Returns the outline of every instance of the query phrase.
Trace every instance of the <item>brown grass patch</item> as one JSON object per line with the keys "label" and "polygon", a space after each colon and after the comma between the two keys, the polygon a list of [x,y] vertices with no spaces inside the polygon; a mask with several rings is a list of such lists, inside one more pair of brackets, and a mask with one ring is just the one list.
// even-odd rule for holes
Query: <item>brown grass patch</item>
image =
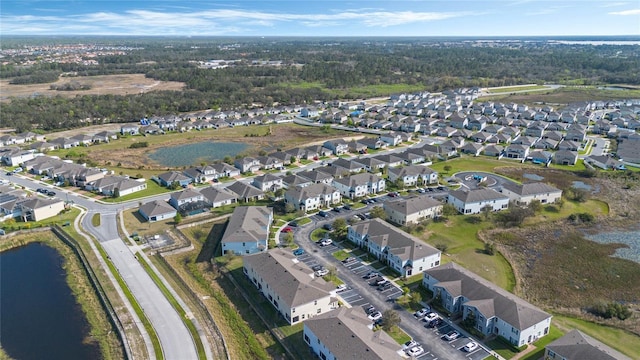
{"label": "brown grass patch", "polygon": [[[37,84],[15,85],[9,84],[11,80],[7,79],[0,80],[0,100],[7,101],[9,97],[25,97],[37,94],[43,96],[54,96],[58,95],[66,97],[74,97],[77,95],[103,95],[107,94],[118,95],[138,94],[158,90],[173,90],[178,91],[184,88],[185,84],[180,82],[162,81],[146,78],[144,74],[123,74],[119,75],[80,76],[76,77],[62,77],[57,81],[53,83]],[[84,85],[88,85],[92,88],[88,90],[70,91],[58,91],[49,89],[51,84],[63,85],[71,82],[76,82]]]}

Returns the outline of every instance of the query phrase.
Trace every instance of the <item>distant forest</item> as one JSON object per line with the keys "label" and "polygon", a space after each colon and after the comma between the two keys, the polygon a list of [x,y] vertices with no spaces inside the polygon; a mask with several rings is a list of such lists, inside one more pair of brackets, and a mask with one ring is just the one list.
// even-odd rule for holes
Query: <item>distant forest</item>
{"label": "distant forest", "polygon": [[[84,119],[90,119],[92,123],[127,122],[146,116],[172,114],[213,108],[228,109],[249,107],[253,104],[304,104],[316,100],[349,99],[389,95],[387,85],[432,91],[472,86],[504,86],[527,83],[551,83],[581,85],[608,84],[640,84],[640,47],[636,45],[583,45],[552,43],[547,41],[485,42],[445,39],[246,39],[227,39],[102,38],[93,41],[111,45],[125,45],[142,49],[128,51],[127,56],[98,56],[99,66],[48,63],[25,67],[9,64],[0,67],[0,77],[17,84],[54,82],[63,72],[76,72],[80,76],[137,73],[153,79],[185,82],[188,89],[184,91],[157,91],[136,95],[83,95],[72,98],[56,97],[15,98],[2,106],[2,126],[14,127],[23,132],[36,126],[46,131],[87,125]],[[198,68],[197,61],[207,61],[212,59],[243,60],[234,66],[216,70]],[[12,39],[2,42],[5,49],[26,42],[36,43],[37,39]],[[251,66],[254,60],[282,61],[283,66]]]}

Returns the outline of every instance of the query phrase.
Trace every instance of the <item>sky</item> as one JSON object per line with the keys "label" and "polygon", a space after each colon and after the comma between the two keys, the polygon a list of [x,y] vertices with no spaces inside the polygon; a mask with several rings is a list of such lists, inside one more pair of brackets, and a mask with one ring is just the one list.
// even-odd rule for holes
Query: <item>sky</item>
{"label": "sky", "polygon": [[582,0],[578,1],[540,0],[393,0],[379,1],[357,0],[264,0],[260,1],[240,0],[197,1],[157,0],[150,1],[128,0],[1,0],[0,5],[0,35],[137,35],[160,36],[475,36],[587,36],[640,35],[640,0]]}

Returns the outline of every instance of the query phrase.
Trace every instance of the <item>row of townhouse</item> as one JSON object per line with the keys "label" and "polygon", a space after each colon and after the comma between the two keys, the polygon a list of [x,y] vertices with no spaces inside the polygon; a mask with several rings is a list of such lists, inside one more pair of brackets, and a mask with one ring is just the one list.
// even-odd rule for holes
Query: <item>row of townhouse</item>
{"label": "row of townhouse", "polygon": [[409,276],[420,273],[425,270],[438,266],[441,260],[441,252],[411,235],[378,218],[374,218],[369,220],[357,223],[348,227],[347,239],[358,247],[363,249],[380,261],[388,266],[402,276]]}
{"label": "row of townhouse", "polygon": [[475,330],[486,336],[494,335],[502,337],[517,347],[532,343],[549,333],[551,322],[551,315],[453,262],[435,268],[426,270],[423,275],[423,285],[433,293],[435,301],[440,301],[440,305],[455,317],[460,316],[464,319],[473,319]]}
{"label": "row of townhouse", "polygon": [[499,211],[508,209],[510,202],[520,206],[524,206],[529,205],[533,200],[538,201],[543,204],[549,204],[554,203],[561,199],[562,191],[548,184],[537,182],[518,184],[511,182],[506,182],[499,191],[488,188],[481,189],[467,190],[461,189],[450,191],[447,199],[447,203],[452,204],[461,214],[477,214],[482,212],[484,208],[488,207],[493,211]]}
{"label": "row of townhouse", "polygon": [[0,146],[4,146],[19,145],[29,143],[36,141],[44,141],[45,135],[32,132],[24,132],[17,134],[8,134],[0,135]]}
{"label": "row of townhouse", "polygon": [[57,215],[66,208],[63,200],[56,198],[43,197],[33,194],[30,195],[21,189],[18,189],[8,185],[0,185],[0,222],[12,218],[18,218],[25,222],[30,221],[40,221]]}

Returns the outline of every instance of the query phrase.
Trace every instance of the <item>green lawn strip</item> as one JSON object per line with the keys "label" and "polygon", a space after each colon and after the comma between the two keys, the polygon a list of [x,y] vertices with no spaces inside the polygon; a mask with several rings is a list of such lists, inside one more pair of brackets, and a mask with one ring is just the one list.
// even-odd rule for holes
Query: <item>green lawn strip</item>
{"label": "green lawn strip", "polygon": [[97,213],[93,215],[91,221],[93,226],[97,227],[100,226],[101,220],[101,215],[98,213]]}
{"label": "green lawn strip", "polygon": [[537,360],[542,358],[544,354],[546,346],[550,343],[554,341],[563,336],[563,332],[555,326],[551,325],[550,329],[548,334],[532,344],[537,348],[535,350],[521,357],[520,359],[525,360]]}
{"label": "green lawn strip", "polygon": [[385,267],[386,267],[386,265],[378,261],[375,261],[370,264],[371,267],[377,270],[379,270]]}
{"label": "green lawn strip", "polygon": [[570,165],[550,164],[549,168],[562,170],[573,171],[581,171],[586,170],[586,166],[584,165],[584,161],[580,158],[576,163],[575,165]]}
{"label": "green lawn strip", "polygon": [[405,286],[410,288],[411,289],[418,286],[422,283],[423,278],[423,274],[418,274],[407,278],[401,279],[397,281],[398,285],[405,287]]}
{"label": "green lawn strip", "polygon": [[105,202],[112,203],[123,202],[151,196],[169,192],[169,189],[161,186],[153,180],[147,179],[146,181],[147,187],[146,189],[130,194],[116,198],[105,198],[101,200]]}
{"label": "green lawn strip", "polygon": [[543,85],[526,85],[524,86],[514,86],[499,88],[491,88],[487,89],[487,90],[489,94],[496,93],[504,93],[508,92],[525,91],[538,90],[547,89],[551,90],[552,89]]}
{"label": "green lawn strip", "polygon": [[494,339],[484,343],[501,356],[506,359],[511,359],[519,353],[514,351],[513,350],[514,346],[509,344],[505,341],[499,338]]}
{"label": "green lawn strip", "polygon": [[559,328],[566,330],[577,329],[632,358],[636,358],[640,352],[640,338],[639,336],[625,330],[578,319],[560,315],[554,314],[553,320]]}
{"label": "green lawn strip", "polygon": [[400,345],[401,345],[411,340],[411,337],[407,334],[401,329],[397,326],[393,326],[388,332],[387,330],[387,334],[391,337]]}
{"label": "green lawn strip", "polygon": [[143,258],[142,256],[137,256],[138,261],[143,267],[149,276],[150,276],[172,306],[178,313],[191,334],[197,350],[199,359],[206,359],[206,354],[203,345],[196,328],[191,319],[187,318],[185,311],[155,272]]}
{"label": "green lawn strip", "polygon": [[14,219],[9,219],[0,224],[2,229],[8,232],[13,230],[28,229],[46,227],[56,224],[67,227],[65,224],[71,224],[76,217],[80,214],[80,210],[76,208],[72,208],[68,210],[65,210],[59,214],[55,216],[42,220],[34,222],[19,222]]}
{"label": "green lawn strip", "polygon": [[327,230],[320,228],[318,228],[311,232],[310,236],[312,241],[317,241],[323,239],[328,232]]}
{"label": "green lawn strip", "polygon": [[[465,171],[488,172],[494,172],[495,168],[508,166],[523,167],[533,167],[529,164],[524,164],[514,161],[502,160],[498,160],[492,157],[486,157],[482,156],[478,157],[472,157],[468,155],[463,155],[457,158],[445,161],[434,162],[430,167],[445,176],[450,176],[458,172]],[[451,166],[451,171],[444,171],[444,166]]]}
{"label": "green lawn strip", "polygon": [[98,244],[95,244],[101,256],[109,268],[109,270],[115,278],[143,325],[148,334],[153,346],[156,358],[162,360],[164,356],[157,333],[139,304],[120,275],[118,271],[108,257],[105,250]]}
{"label": "green lawn strip", "polygon": [[340,251],[337,251],[332,254],[337,260],[342,261],[346,259],[346,258],[350,256],[351,255],[343,250],[338,250]]}
{"label": "green lawn strip", "polygon": [[301,226],[302,226],[312,222],[312,220],[311,219],[307,217],[304,217],[297,220],[296,221],[300,227]]}
{"label": "green lawn strip", "polygon": [[367,254],[364,250],[355,248],[357,249],[352,250],[351,253],[354,256],[359,257],[363,255]]}

